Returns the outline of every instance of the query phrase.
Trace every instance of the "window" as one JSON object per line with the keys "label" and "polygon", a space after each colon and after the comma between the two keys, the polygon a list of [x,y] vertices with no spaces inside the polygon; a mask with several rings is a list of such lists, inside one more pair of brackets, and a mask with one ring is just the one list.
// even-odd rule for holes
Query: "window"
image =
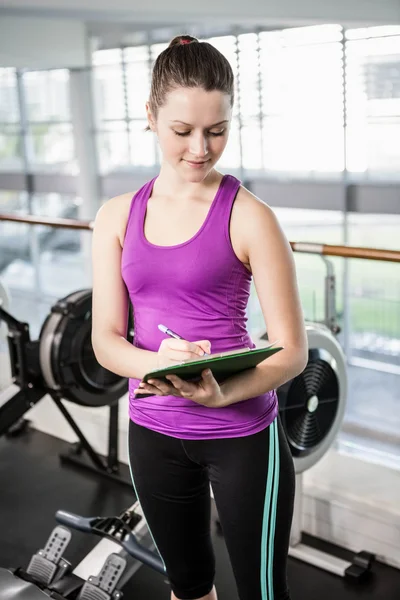
{"label": "window", "polygon": [[129,147],[126,123],[123,121],[111,121],[103,124],[102,129],[97,132],[97,136],[99,163],[99,168],[101,173],[105,173],[129,164]]}
{"label": "window", "polygon": [[122,64],[96,66],[93,71],[93,80],[95,104],[95,111],[97,127],[101,129],[103,125],[103,121],[112,120],[125,119],[125,105],[124,86]]}
{"label": "window", "polygon": [[[388,262],[349,260],[349,268],[350,340],[350,348],[353,357],[364,358],[394,364],[398,363],[398,357],[400,353],[400,288],[399,265]],[[400,215],[357,214],[352,212],[348,218],[349,245],[392,249],[396,251],[399,247],[398,234],[400,227]]]}
{"label": "window", "polygon": [[[235,100],[230,142],[220,162],[221,169],[240,169],[248,175],[263,173],[272,177],[283,174],[299,178],[342,179],[345,167],[355,178],[361,175],[377,178],[394,179],[400,177],[400,88],[400,28],[391,26],[347,30],[345,34],[340,24],[323,25],[210,37],[206,39],[224,54],[232,66],[235,77]],[[139,122],[145,121],[145,105],[150,89],[151,66],[168,42],[95,52],[93,61],[96,81],[96,94],[99,140],[108,136],[103,130],[107,120],[126,122],[126,136],[121,153],[132,166],[149,166],[157,164],[159,152],[153,135],[143,136]],[[117,167],[114,159],[110,168]],[[345,131],[345,105],[347,126]]]}
{"label": "window", "polygon": [[136,46],[138,47],[126,48],[124,52],[124,56],[126,65],[127,92],[128,110],[128,115],[130,119],[143,119],[146,117],[145,106],[149,96],[150,88],[150,52],[148,46]]}
{"label": "window", "polygon": [[0,171],[21,171],[23,167],[22,152],[22,144],[17,86],[17,81],[15,69],[7,68],[0,68]]}
{"label": "window", "polygon": [[342,35],[339,25],[310,27],[270,32],[261,32],[260,37],[260,59],[262,98],[262,123],[264,167],[267,171],[303,172],[312,175],[316,173],[332,174],[341,172],[344,166],[343,111],[344,99],[343,90]]}
{"label": "window", "polygon": [[360,30],[350,30],[346,32],[347,96],[347,154],[349,171],[363,173],[367,176],[382,177],[386,179],[400,179],[400,28],[394,29],[393,34],[397,29],[397,35],[382,36],[384,28],[371,28],[363,31],[364,38],[359,38]]}
{"label": "window", "polygon": [[77,167],[75,157],[73,135],[71,120],[69,88],[69,72],[63,69],[57,70],[34,72],[27,72],[23,74],[23,101],[26,107],[28,125],[27,138],[27,160],[34,171],[76,172]]}
{"label": "window", "polygon": [[19,122],[20,118],[18,106],[19,106],[18,99],[16,73],[14,68],[0,68],[0,122],[14,123],[16,124]]}
{"label": "window", "polygon": [[45,121],[62,122],[70,122],[71,118],[69,98],[69,72],[66,69],[58,70],[35,72],[26,72],[23,76],[23,81],[27,111],[27,118],[29,122],[41,122]]}

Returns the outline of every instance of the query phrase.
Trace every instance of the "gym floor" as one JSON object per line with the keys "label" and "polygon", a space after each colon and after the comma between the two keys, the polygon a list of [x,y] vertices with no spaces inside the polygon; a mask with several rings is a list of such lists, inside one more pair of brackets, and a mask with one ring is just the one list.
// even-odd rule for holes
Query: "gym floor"
{"label": "gym floor", "polygon": [[[132,504],[134,500],[133,492],[127,487],[110,482],[100,477],[60,464],[59,454],[69,446],[57,438],[30,429],[26,434],[17,438],[0,438],[0,566],[26,567],[32,554],[42,547],[55,524],[54,515],[59,508],[87,516],[116,515]],[[289,579],[293,600],[354,600],[360,597],[371,600],[400,600],[400,571],[379,563],[374,564],[372,574],[368,581],[358,585],[350,584],[340,578],[293,559],[289,558]],[[169,600],[169,589],[163,577],[146,567],[142,567],[124,589],[124,597],[128,600]],[[217,562],[216,584],[219,600],[237,600],[234,582],[223,538],[215,531],[213,536]],[[79,562],[92,547],[96,538],[75,531],[65,557],[74,563]],[[307,541],[323,549],[329,546],[307,537]],[[349,554],[342,551],[343,558],[350,558]]]}

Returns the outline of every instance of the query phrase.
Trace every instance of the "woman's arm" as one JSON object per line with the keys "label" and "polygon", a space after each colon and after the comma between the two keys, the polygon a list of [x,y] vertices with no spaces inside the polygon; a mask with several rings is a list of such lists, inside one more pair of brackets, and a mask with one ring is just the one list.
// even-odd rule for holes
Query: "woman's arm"
{"label": "woman's arm", "polygon": [[93,284],[92,329],[92,345],[96,358],[101,365],[112,372],[122,376],[140,379],[157,365],[157,353],[136,348],[126,339],[128,322],[128,294],[121,273],[121,262],[122,246],[132,194],[127,194],[109,200],[98,212],[95,221],[92,244]]}
{"label": "woman's arm", "polygon": [[285,349],[261,363],[256,368],[230,378],[221,384],[221,390],[227,405],[251,398],[277,388],[303,371],[307,363],[308,357],[307,341],[304,320],[299,297],[293,253],[271,208],[254,197],[246,190],[241,191],[243,201],[239,203],[235,220],[241,225],[240,236],[243,241],[243,247],[252,271],[256,289],[266,325],[269,340],[278,342]]}

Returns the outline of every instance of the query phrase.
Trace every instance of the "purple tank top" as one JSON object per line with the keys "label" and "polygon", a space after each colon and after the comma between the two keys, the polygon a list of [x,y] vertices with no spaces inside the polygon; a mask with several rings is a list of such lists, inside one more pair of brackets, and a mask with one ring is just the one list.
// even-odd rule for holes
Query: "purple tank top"
{"label": "purple tank top", "polygon": [[[144,226],[147,203],[152,191],[155,178],[143,186],[133,197],[127,224],[121,263],[122,275],[132,303],[134,318],[134,346],[156,352],[165,336],[157,327],[161,322],[189,341],[209,339],[212,353],[255,346],[246,329],[246,309],[250,291],[251,275],[235,254],[231,245],[229,229],[231,210],[241,182],[230,175],[224,175],[203,225],[189,241],[173,246],[160,246],[150,243],[144,236]],[[262,430],[274,420],[277,414],[277,397],[274,391],[222,408],[209,408],[187,399],[170,396],[155,396],[135,399],[133,391],[141,380],[129,379],[129,415],[135,423],[160,433],[175,437],[194,440],[245,436]]]}

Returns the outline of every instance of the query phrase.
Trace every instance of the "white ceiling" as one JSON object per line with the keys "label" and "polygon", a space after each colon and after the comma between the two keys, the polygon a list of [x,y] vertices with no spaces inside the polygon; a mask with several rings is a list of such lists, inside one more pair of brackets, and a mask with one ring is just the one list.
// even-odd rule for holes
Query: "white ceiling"
{"label": "white ceiling", "polygon": [[111,0],[0,0],[0,10],[9,14],[22,14],[26,16],[47,16],[55,18],[71,18],[94,22],[111,22],[151,23],[157,22],[174,23],[214,21],[234,23],[241,23],[249,21],[270,24],[274,22],[340,22],[388,24],[400,24],[400,0],[245,0],[203,0],[199,2],[185,2],[181,0]]}
{"label": "white ceiling", "polygon": [[385,24],[400,24],[400,0],[201,0],[201,2],[186,2],[180,0],[91,0],[0,0],[0,14],[29,17],[78,20],[86,23],[89,34],[101,40],[101,46],[113,45],[114,41],[128,38],[138,31],[162,29],[159,36],[166,40],[178,30],[206,37],[223,33],[225,28],[230,29],[235,26],[249,28],[260,27],[264,29],[308,25],[320,23],[338,23],[352,27]]}

